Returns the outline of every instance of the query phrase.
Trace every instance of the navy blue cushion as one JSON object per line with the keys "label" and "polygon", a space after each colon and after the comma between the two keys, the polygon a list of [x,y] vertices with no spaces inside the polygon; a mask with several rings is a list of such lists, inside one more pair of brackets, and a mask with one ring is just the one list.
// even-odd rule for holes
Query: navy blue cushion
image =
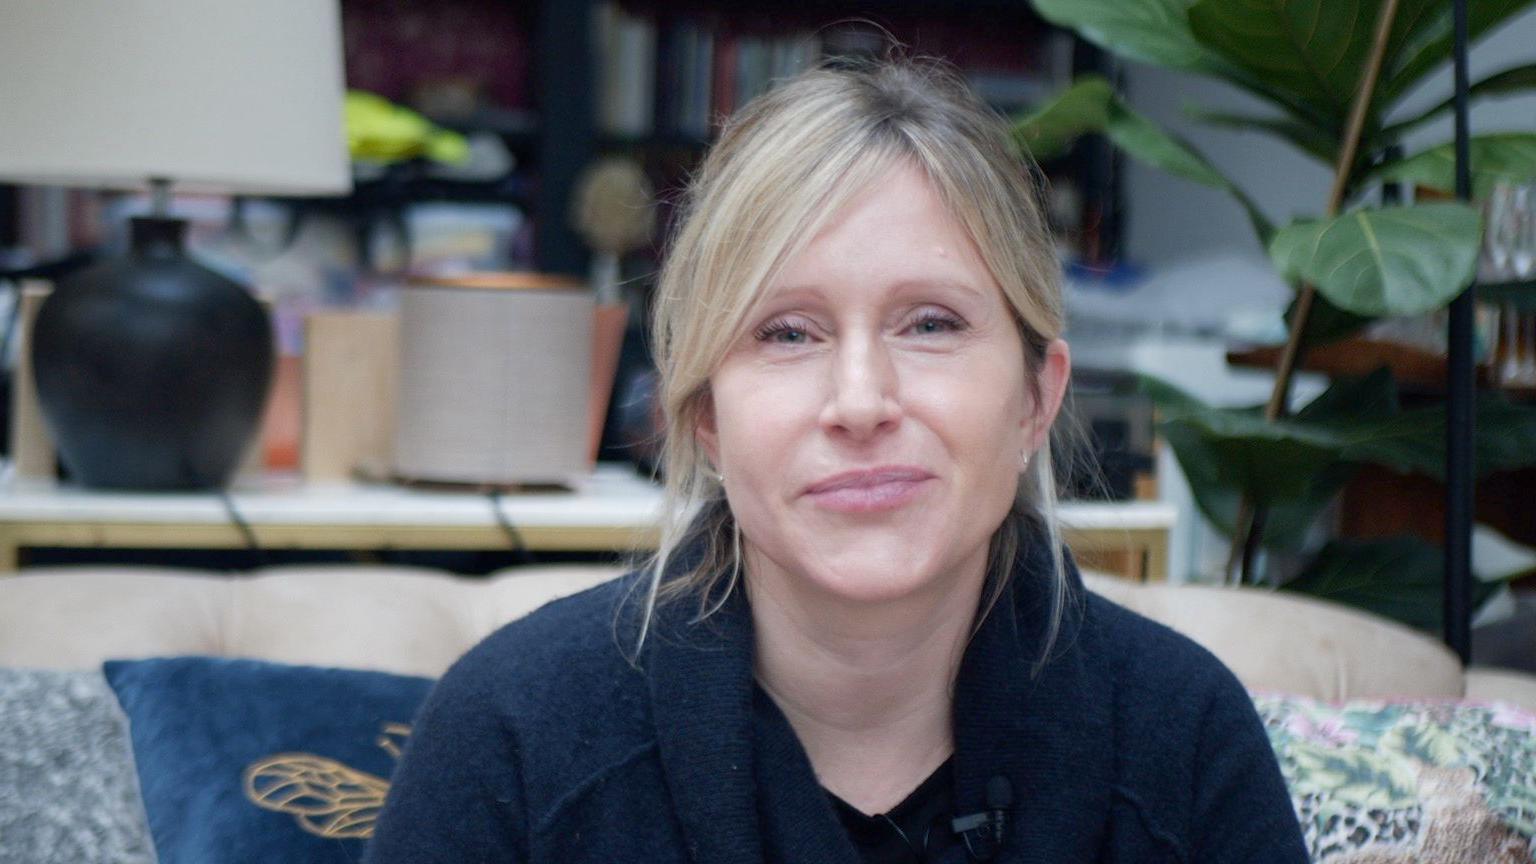
{"label": "navy blue cushion", "polygon": [[373,672],[298,666],[227,658],[185,657],[105,663],[104,671],[130,721],[130,733],[150,828],[161,864],[208,864],[212,862],[347,862],[359,860],[413,716],[432,686],[432,680]]}

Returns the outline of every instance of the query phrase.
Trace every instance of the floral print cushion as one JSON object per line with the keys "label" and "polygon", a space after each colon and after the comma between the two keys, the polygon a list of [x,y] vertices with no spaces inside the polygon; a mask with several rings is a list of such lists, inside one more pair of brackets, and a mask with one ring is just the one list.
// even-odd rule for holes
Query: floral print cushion
{"label": "floral print cushion", "polygon": [[1259,694],[1254,698],[1288,785],[1313,861],[1334,864],[1498,864],[1536,861],[1536,715],[1500,703],[1358,701],[1327,703],[1300,697]]}

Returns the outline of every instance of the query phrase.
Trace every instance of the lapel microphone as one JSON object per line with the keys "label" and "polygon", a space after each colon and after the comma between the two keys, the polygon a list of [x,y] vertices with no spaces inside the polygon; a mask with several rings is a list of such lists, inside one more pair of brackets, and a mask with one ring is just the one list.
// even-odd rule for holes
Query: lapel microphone
{"label": "lapel microphone", "polygon": [[987,810],[955,818],[951,823],[952,831],[961,838],[972,861],[990,861],[995,857],[1001,846],[1005,833],[1007,812],[1012,804],[1012,789],[1010,781],[1002,775],[991,777],[987,783],[985,799]]}

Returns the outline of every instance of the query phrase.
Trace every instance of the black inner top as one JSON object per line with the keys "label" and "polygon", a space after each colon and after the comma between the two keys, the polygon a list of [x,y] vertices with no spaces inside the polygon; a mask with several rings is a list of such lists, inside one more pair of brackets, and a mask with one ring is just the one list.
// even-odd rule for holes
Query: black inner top
{"label": "black inner top", "polygon": [[829,791],[825,791],[855,847],[866,864],[923,864],[936,858],[938,853],[957,842],[949,827],[953,808],[953,756],[940,766],[901,802],[885,814],[867,815]]}

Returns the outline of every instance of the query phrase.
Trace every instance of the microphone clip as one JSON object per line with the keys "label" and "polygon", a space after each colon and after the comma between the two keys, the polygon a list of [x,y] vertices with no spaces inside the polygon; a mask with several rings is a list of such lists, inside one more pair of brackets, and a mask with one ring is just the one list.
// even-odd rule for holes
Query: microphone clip
{"label": "microphone clip", "polygon": [[960,837],[972,861],[990,861],[996,856],[1002,845],[1005,837],[1008,811],[1012,803],[1012,786],[1005,776],[997,776],[988,781],[986,799],[987,810],[955,818],[951,823],[951,830]]}

